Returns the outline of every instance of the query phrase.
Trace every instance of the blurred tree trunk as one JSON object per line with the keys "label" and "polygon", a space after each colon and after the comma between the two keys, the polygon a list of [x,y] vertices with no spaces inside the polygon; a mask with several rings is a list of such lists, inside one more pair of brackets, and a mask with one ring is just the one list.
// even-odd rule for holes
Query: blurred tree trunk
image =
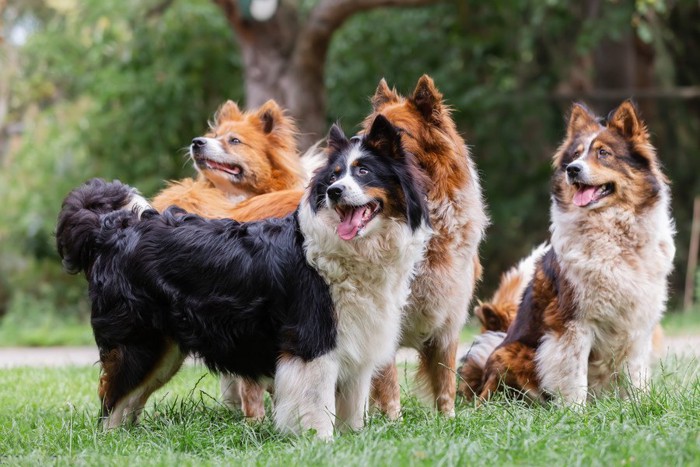
{"label": "blurred tree trunk", "polygon": [[307,15],[301,14],[299,0],[281,0],[278,10],[270,20],[263,22],[244,19],[238,7],[238,0],[213,0],[224,12],[240,43],[245,71],[246,106],[251,107],[259,106],[272,97],[289,110],[296,119],[301,132],[300,145],[302,150],[311,145],[326,132],[326,108],[324,76],[326,56],[333,33],[349,18],[356,13],[379,7],[392,6],[419,6],[437,3],[441,0],[320,0]]}

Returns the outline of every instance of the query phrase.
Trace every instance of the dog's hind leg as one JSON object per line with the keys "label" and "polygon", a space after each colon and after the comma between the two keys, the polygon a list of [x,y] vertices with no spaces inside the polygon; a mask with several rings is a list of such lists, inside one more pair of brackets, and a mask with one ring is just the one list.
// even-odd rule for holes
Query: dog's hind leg
{"label": "dog's hind leg", "polygon": [[398,372],[396,364],[392,362],[388,365],[380,369],[372,380],[370,400],[372,405],[391,420],[395,420],[399,418],[401,409],[400,402],[400,388],[398,378]]}
{"label": "dog's hind leg", "polygon": [[227,407],[231,410],[236,410],[240,408],[242,403],[240,393],[240,386],[242,382],[241,378],[235,375],[225,373],[220,376],[220,388],[222,396],[222,401],[226,407]]}
{"label": "dog's hind leg", "polygon": [[99,386],[99,394],[102,401],[101,417],[105,428],[110,429],[126,423],[135,423],[149,396],[169,380],[178,370],[184,360],[185,356],[174,342],[161,337],[146,345],[138,346],[130,345],[117,347],[101,355],[102,373]]}
{"label": "dog's hind leg", "polygon": [[246,418],[256,421],[262,420],[265,416],[264,397],[267,384],[258,382],[251,380],[246,380],[234,375],[228,374],[222,374],[220,381],[220,385],[222,396],[222,402],[231,410],[236,410],[240,408]]}
{"label": "dog's hind leg", "polygon": [[264,397],[267,383],[242,379],[238,387],[241,404],[241,408],[245,417],[252,420],[257,421],[263,420],[265,416]]}
{"label": "dog's hind leg", "polygon": [[445,339],[435,338],[428,340],[419,351],[420,356],[418,374],[418,378],[426,386],[425,390],[431,394],[433,403],[439,412],[450,417],[455,415],[454,409],[456,390],[456,356],[458,345],[458,335],[454,338],[444,342]]}

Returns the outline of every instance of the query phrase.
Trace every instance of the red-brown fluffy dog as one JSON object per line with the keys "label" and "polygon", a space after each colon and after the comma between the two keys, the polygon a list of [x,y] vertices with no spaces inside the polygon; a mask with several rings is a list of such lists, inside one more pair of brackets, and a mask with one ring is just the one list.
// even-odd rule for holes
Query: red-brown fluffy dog
{"label": "red-brown fluffy dog", "polygon": [[[477,249],[488,222],[477,173],[464,140],[459,134],[450,113],[432,79],[424,74],[409,97],[403,97],[381,80],[372,101],[373,111],[363,124],[367,131],[375,117],[382,114],[401,132],[401,140],[406,150],[414,155],[419,165],[431,182],[427,195],[430,218],[435,234],[428,246],[426,259],[420,267],[411,287],[412,292],[402,323],[402,345],[416,348],[420,353],[419,379],[432,404],[445,415],[454,415],[456,354],[460,332],[465,321],[474,286],[481,272]],[[284,214],[280,208],[285,205],[292,211],[301,198],[302,192],[293,190],[257,196],[240,204],[229,212],[229,217],[239,220],[251,220]],[[373,382],[372,399],[379,409],[393,419],[400,415],[400,391],[396,366],[392,364],[383,369]]]}

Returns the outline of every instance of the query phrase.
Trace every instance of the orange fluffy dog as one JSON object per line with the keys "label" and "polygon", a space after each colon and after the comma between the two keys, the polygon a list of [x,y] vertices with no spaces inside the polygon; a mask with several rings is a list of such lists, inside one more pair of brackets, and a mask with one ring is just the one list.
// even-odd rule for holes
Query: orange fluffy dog
{"label": "orange fluffy dog", "polygon": [[198,172],[197,178],[172,182],[151,201],[156,210],[162,210],[171,205],[176,205],[190,212],[209,218],[231,217],[230,209],[241,201],[260,194],[289,189],[301,189],[307,180],[296,147],[296,126],[275,101],[270,100],[256,110],[241,112],[235,102],[228,101],[222,105],[216,114],[209,133],[202,137],[194,138],[190,147],[190,155]]}
{"label": "orange fluffy dog", "polygon": [[[161,211],[172,205],[176,205],[190,212],[209,218],[231,218],[241,221],[255,220],[267,217],[281,217],[294,210],[298,204],[298,194],[308,179],[301,162],[296,145],[296,128],[292,120],[274,100],[268,101],[258,109],[242,112],[235,102],[229,100],[220,107],[210,125],[210,131],[202,137],[193,138],[190,148],[190,156],[198,173],[198,177],[173,182],[152,200],[152,206]],[[236,378],[226,375],[221,379],[222,397],[227,406],[234,407],[240,405],[246,417],[259,419],[264,417],[263,388],[257,384],[247,383],[239,384]],[[268,193],[273,193],[282,190],[283,196],[246,205],[248,198]],[[295,194],[290,198],[288,194],[290,190]]]}

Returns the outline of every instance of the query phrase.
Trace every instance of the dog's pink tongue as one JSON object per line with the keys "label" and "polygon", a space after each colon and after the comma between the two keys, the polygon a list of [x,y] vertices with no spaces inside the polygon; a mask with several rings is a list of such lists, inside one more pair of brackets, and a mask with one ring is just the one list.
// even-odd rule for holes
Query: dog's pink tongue
{"label": "dog's pink tongue", "polygon": [[337,228],[337,232],[340,238],[347,241],[352,239],[357,235],[362,219],[364,208],[356,208],[358,209],[349,210],[344,213],[341,219],[341,221]]}
{"label": "dog's pink tongue", "polygon": [[588,205],[593,199],[594,194],[597,187],[591,186],[587,186],[587,187],[579,189],[574,196],[573,203],[578,206],[581,207]]}

